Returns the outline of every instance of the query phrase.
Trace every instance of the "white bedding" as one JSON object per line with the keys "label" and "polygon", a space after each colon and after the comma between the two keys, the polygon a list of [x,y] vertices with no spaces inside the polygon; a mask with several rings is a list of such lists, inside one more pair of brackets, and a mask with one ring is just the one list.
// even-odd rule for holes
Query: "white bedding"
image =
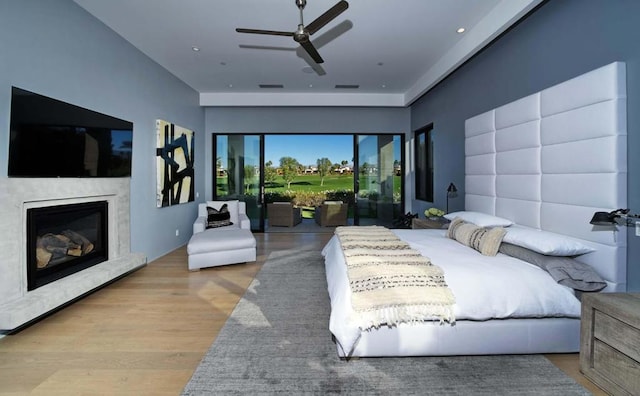
{"label": "white bedding", "polygon": [[[496,257],[484,256],[474,250],[446,237],[444,230],[426,230],[391,230],[399,237],[409,243],[412,247],[431,259],[432,263],[443,269],[446,281],[456,298],[454,309],[456,321],[469,320],[480,321],[499,318],[540,318],[544,317],[573,318],[580,318],[580,303],[571,289],[556,283],[546,272],[535,266],[499,253]],[[331,313],[329,327],[344,355],[350,355],[357,343],[363,330],[350,323],[349,317],[352,311],[350,290],[346,267],[338,239],[334,236],[322,251],[325,260],[328,289],[331,301]]]}

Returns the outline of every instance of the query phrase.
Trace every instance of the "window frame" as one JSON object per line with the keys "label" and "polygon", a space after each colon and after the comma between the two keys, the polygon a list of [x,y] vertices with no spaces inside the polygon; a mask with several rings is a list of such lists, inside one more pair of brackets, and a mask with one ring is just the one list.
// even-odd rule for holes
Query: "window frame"
{"label": "window frame", "polygon": [[414,185],[415,199],[429,202],[433,202],[434,196],[434,189],[433,185],[434,179],[433,152],[433,123],[431,123],[414,131],[414,152],[415,176]]}

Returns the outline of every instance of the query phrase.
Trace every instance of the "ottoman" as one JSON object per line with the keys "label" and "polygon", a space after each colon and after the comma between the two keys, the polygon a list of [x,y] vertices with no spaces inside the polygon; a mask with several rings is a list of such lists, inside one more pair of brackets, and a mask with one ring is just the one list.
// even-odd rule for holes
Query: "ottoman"
{"label": "ottoman", "polygon": [[198,270],[201,268],[240,263],[256,261],[256,241],[250,230],[239,228],[229,228],[225,227],[221,228],[208,229],[202,232],[195,233],[189,241],[187,246],[188,258],[188,266],[189,270]]}

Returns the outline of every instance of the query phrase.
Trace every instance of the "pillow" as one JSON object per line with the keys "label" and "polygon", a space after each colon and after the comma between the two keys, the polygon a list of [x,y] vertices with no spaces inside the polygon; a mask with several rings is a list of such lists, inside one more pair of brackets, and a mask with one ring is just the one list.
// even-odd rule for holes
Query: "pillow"
{"label": "pillow", "polygon": [[478,212],[468,211],[461,211],[445,214],[444,217],[450,220],[452,220],[459,217],[466,222],[472,223],[478,226],[483,227],[507,227],[513,224],[511,220],[491,215]]}
{"label": "pillow", "polygon": [[463,244],[476,250],[482,254],[488,256],[495,256],[497,253],[506,230],[500,227],[490,228],[479,227],[473,224],[464,222],[461,218],[455,218],[449,226],[447,232],[447,236]]}
{"label": "pillow", "polygon": [[607,285],[606,281],[590,266],[586,264],[569,257],[548,256],[519,246],[507,243],[503,243],[498,250],[502,253],[535,265],[546,271],[560,284],[581,291],[593,292],[603,290]]}
{"label": "pillow", "polygon": [[216,228],[228,226],[233,224],[230,220],[230,213],[227,204],[223,204],[219,210],[207,206],[207,223],[206,228]]}
{"label": "pillow", "polygon": [[574,238],[546,231],[539,230],[520,227],[510,227],[507,231],[503,241],[505,242],[527,248],[542,254],[556,256],[575,256],[596,250],[584,244],[580,241]]}
{"label": "pillow", "polygon": [[226,204],[229,212],[231,216],[230,219],[232,223],[238,225],[240,224],[239,211],[239,200],[226,200],[224,201],[206,201],[206,206],[219,210],[220,210],[223,205]]}

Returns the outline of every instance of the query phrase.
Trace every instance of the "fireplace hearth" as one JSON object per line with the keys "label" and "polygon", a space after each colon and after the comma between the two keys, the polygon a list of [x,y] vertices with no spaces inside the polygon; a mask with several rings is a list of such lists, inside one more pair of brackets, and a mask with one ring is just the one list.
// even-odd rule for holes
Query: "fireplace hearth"
{"label": "fireplace hearth", "polygon": [[108,201],[102,201],[76,204],[60,205],[27,209],[27,291],[32,290],[92,266],[108,260]]}
{"label": "fireplace hearth", "polygon": [[[38,319],[146,265],[145,254],[130,252],[130,178],[0,178],[0,194],[3,203],[0,207],[0,289],[0,331],[13,331]],[[45,208],[43,224],[41,231],[33,233],[35,242],[28,243],[30,229],[27,225],[31,210]],[[61,239],[66,245],[46,248],[45,242],[41,240],[40,262],[37,257],[38,237],[47,234],[47,238]],[[34,283],[34,288],[30,288],[28,269],[29,256],[35,256],[31,272],[43,277]],[[96,202],[109,208],[100,214],[87,214],[85,203],[92,207]],[[66,207],[62,213],[46,213],[47,208],[54,208],[59,206]],[[71,208],[71,217],[63,212]],[[48,240],[52,244],[57,245],[61,242]]]}

